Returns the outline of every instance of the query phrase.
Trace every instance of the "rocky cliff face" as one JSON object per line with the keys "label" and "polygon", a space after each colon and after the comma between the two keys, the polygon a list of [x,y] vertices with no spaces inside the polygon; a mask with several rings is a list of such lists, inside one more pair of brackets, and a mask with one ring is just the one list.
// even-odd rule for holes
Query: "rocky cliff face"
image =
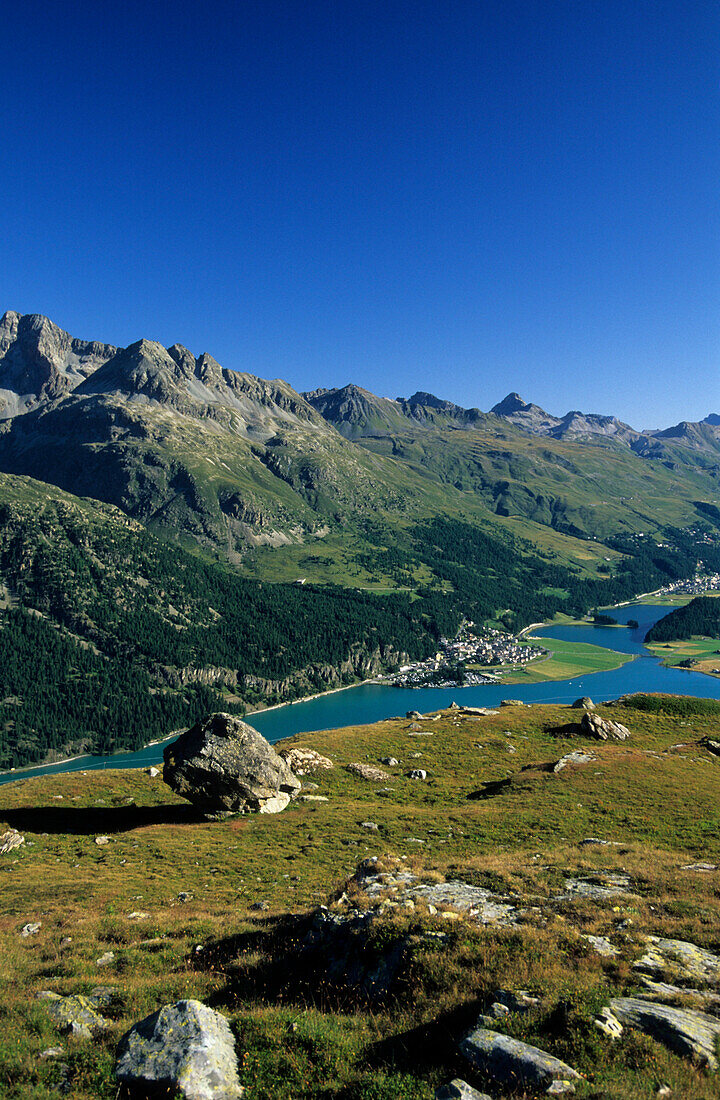
{"label": "rocky cliff face", "polygon": [[0,419],[8,419],[53,401],[74,389],[118,351],[114,346],[94,341],[86,341],[75,339],[48,319],[40,315],[23,315],[8,310],[0,320]]}
{"label": "rocky cliff face", "polygon": [[211,687],[224,687],[244,695],[251,695],[263,700],[290,700],[315,691],[320,691],[342,686],[355,680],[374,677],[410,661],[407,653],[399,652],[390,646],[378,646],[369,652],[358,646],[353,648],[345,660],[336,666],[325,663],[312,664],[281,679],[266,678],[255,675],[243,675],[234,669],[215,667],[164,669],[167,685],[175,687],[192,684],[200,684]]}

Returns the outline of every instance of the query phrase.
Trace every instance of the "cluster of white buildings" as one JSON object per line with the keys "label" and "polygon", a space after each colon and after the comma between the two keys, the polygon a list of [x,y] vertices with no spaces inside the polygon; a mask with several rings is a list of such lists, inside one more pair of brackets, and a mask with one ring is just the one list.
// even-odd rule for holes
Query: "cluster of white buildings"
{"label": "cluster of white buildings", "polygon": [[523,644],[519,638],[494,629],[488,629],[475,632],[473,623],[466,623],[453,640],[442,638],[439,650],[433,658],[401,667],[392,677],[390,682],[395,686],[405,687],[434,685],[445,686],[479,684],[496,682],[501,674],[468,670],[467,665],[520,667],[546,653],[541,647]]}

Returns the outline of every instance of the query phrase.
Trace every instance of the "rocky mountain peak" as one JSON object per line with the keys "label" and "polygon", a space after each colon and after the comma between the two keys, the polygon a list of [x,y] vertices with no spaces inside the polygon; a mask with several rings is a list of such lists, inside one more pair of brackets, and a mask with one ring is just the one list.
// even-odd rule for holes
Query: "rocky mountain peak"
{"label": "rocky mountain peak", "polygon": [[508,394],[503,400],[492,407],[491,412],[496,415],[501,416],[507,416],[517,412],[531,408],[532,406],[524,401],[517,392],[513,391]]}
{"label": "rocky mountain peak", "polygon": [[64,395],[115,354],[117,348],[99,342],[76,340],[45,316],[37,314],[20,314],[14,311],[7,311],[0,322],[0,418],[7,418],[30,410]]}

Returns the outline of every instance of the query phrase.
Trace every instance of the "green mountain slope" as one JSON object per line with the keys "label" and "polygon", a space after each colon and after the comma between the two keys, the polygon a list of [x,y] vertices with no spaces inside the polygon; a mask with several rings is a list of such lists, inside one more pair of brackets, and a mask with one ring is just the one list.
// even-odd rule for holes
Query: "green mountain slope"
{"label": "green mountain slope", "polygon": [[155,537],[115,508],[79,499],[25,478],[0,475],[0,572],[2,591],[0,618],[0,768],[41,760],[48,754],[65,755],[86,747],[95,751],[137,747],[213,709],[242,709],[249,703],[288,699],[357,679],[403,661],[435,652],[440,631],[458,623],[447,606],[400,595],[387,597],[336,588],[266,584],[241,577],[225,567],[202,560]]}

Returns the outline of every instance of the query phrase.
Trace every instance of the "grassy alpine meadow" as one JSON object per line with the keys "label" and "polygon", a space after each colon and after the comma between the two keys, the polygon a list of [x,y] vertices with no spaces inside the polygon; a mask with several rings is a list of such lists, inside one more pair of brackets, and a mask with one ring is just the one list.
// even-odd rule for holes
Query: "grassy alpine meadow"
{"label": "grassy alpine meadow", "polygon": [[[335,765],[304,778],[302,795],[280,814],[241,816],[209,823],[146,771],[71,773],[13,782],[0,788],[0,830],[16,828],[26,843],[0,856],[0,1095],[11,1100],[55,1098],[60,1087],[77,1100],[118,1097],[113,1071],[117,1041],[133,1023],[171,1001],[194,997],[226,1014],[232,1026],[247,1100],[293,1097],[357,1100],[431,1100],[437,1086],[456,1076],[488,1088],[461,1057],[456,1046],[498,990],[528,990],[540,1004],[525,1016],[512,1012],[495,1026],[560,1057],[582,1074],[577,1096],[621,1100],[655,1096],[661,1084],[688,1100],[719,1098],[719,1079],[637,1031],[611,1042],[592,1022],[609,998],[641,988],[633,967],[648,933],[687,941],[720,952],[720,761],[701,741],[720,738],[720,704],[656,695],[597,708],[599,713],[630,728],[628,741],[591,741],[580,733],[581,711],[565,706],[505,706],[489,716],[449,709],[413,722],[403,717],[371,725],[298,736],[285,743],[314,748]],[[518,924],[485,926],[440,906],[390,902],[371,924],[362,957],[381,957],[395,945],[404,949],[402,965],[379,1000],[334,973],[306,947],[314,912],[324,903],[337,915],[372,905],[354,874],[360,862],[374,856],[384,868],[409,870],[426,883],[456,880],[488,889],[521,909]],[[94,1040],[61,1036],[38,993],[87,994],[101,984],[115,991],[107,1030]],[[567,894],[568,879],[605,884],[622,875],[628,888],[600,899]],[[382,766],[391,778],[370,783],[345,768],[353,762]],[[553,772],[559,758],[580,748],[594,759]],[[618,955],[601,957],[584,936],[609,937]],[[408,778],[411,769],[426,771],[425,779]]]}
{"label": "grassy alpine meadow", "polygon": [[720,639],[713,639],[695,637],[685,640],[667,643],[648,644],[647,648],[666,665],[672,667],[682,666],[696,672],[702,672],[712,675],[717,675],[720,667]]}
{"label": "grassy alpine meadow", "polygon": [[591,673],[619,668],[633,659],[632,655],[617,652],[587,643],[580,643],[550,638],[534,638],[530,635],[525,640],[530,643],[536,642],[548,651],[548,656],[535,659],[529,664],[521,668],[509,666],[503,669],[490,668],[489,671],[502,671],[502,683],[507,684],[525,684],[568,679]]}

